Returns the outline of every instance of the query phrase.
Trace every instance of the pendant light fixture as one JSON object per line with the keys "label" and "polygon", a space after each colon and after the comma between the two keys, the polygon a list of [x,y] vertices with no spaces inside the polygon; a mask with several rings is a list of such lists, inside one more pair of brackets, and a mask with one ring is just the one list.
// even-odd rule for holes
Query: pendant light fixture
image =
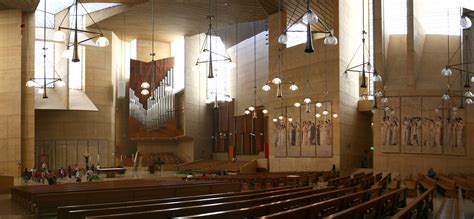
{"label": "pendant light fixture", "polygon": [[[309,53],[314,53],[313,38],[313,33],[322,33],[326,35],[324,41],[324,45],[337,45],[339,40],[335,37],[332,29],[330,29],[328,24],[324,20],[319,18],[316,14],[311,8],[311,0],[306,0],[306,12],[287,27],[285,31],[279,36],[278,41],[281,44],[286,44],[288,41],[288,37],[287,32],[303,32],[299,31],[290,30],[293,25],[297,24],[300,20],[306,27],[306,44],[304,52]],[[320,23],[323,28],[312,30],[315,23]],[[280,1],[279,8],[281,4],[281,0]]]}
{"label": "pendant light fixture", "polygon": [[[306,68],[305,73],[306,71],[306,77],[305,84],[303,88],[303,91],[305,96],[303,100],[303,104],[305,105],[305,111],[306,113],[310,113],[311,106],[310,105],[313,100],[312,99],[310,96],[311,92],[312,94],[313,92],[311,85],[309,81],[309,75],[311,67],[310,58],[308,58],[307,61]],[[298,108],[302,105],[300,102],[296,102],[292,105],[294,106],[297,108]]]}
{"label": "pendant light fixture", "polygon": [[[358,48],[352,57],[345,70],[343,74],[347,74],[350,72],[355,72],[360,74],[361,72],[362,76],[360,88],[367,88],[367,74],[372,74],[374,78],[372,79],[375,81],[381,81],[382,79],[381,75],[376,71],[372,63],[370,62],[371,58],[370,39],[370,34],[368,38],[369,40],[367,54],[368,52],[368,59],[366,62],[366,37],[367,33],[365,29],[365,0],[362,0],[362,41]],[[351,66],[352,62],[357,54],[362,46],[362,64]],[[369,19],[370,17],[370,11],[367,12]]]}
{"label": "pendant light fixture", "polygon": [[154,4],[154,0],[150,0],[151,2],[152,25],[152,29],[151,34],[152,38],[151,43],[151,54],[150,52],[152,66],[151,64],[151,74],[151,78],[149,78],[150,82],[146,81],[142,82],[141,85],[142,90],[141,93],[144,97],[150,95],[150,100],[155,100],[154,89],[155,91],[156,67],[155,56],[156,54],[154,50],[155,49],[154,45],[155,39],[154,41],[155,27],[155,23]]}
{"label": "pendant light fixture", "polygon": [[[244,110],[244,113],[248,115],[248,114],[252,113],[252,119],[253,117],[252,123],[253,131],[255,126],[255,121],[253,120],[257,119],[257,113],[256,109],[257,105],[257,47],[256,49],[257,45],[256,21],[256,0],[254,0],[253,17],[253,46],[254,66],[254,77],[253,98],[253,104],[248,107],[248,108]],[[265,114],[268,113],[268,112],[269,111],[264,108],[261,112]]]}
{"label": "pendant light fixture", "polygon": [[[278,65],[278,71],[276,76],[271,80],[267,81],[267,82],[262,88],[263,91],[267,92],[271,90],[271,85],[275,85],[277,88],[276,93],[276,97],[278,98],[282,98],[283,94],[282,85],[289,85],[290,92],[291,91],[296,91],[300,88],[295,84],[297,83],[290,81],[284,81],[281,74],[282,74],[282,50],[281,46],[279,46],[278,51],[278,56],[276,65]],[[278,18],[278,23],[281,24],[281,12],[282,14],[281,7],[281,0],[279,1]],[[277,32],[281,33],[281,25],[279,25],[279,31]]]}
{"label": "pendant light fixture", "polygon": [[197,60],[193,67],[193,71],[200,71],[200,64],[208,64],[208,74],[207,78],[214,78],[214,73],[213,62],[225,62],[229,66],[236,66],[232,62],[232,60],[225,50],[223,54],[222,54],[212,50],[212,36],[217,35],[213,26],[212,22],[215,18],[215,15],[213,15],[213,0],[210,0],[209,3],[210,6],[209,15],[207,18],[209,20],[209,24],[208,28],[202,47],[200,51],[200,55]]}
{"label": "pendant light fixture", "polygon": [[[467,29],[471,28],[472,24],[471,17],[472,19],[474,15],[474,11],[470,11],[462,13],[460,20],[460,25],[462,29]],[[464,10],[466,10],[465,8]]]}
{"label": "pendant light fixture", "polygon": [[[218,96],[223,97],[223,101],[226,103],[232,102],[233,100],[230,94],[228,93],[227,88],[227,77],[222,78],[224,79],[218,80],[219,79],[215,77],[213,78],[208,78],[208,84],[210,83],[214,83],[214,91],[210,92],[210,95],[214,95],[212,99],[206,98],[206,103],[210,103],[214,102],[214,108],[219,108],[219,100]],[[238,40],[238,24],[236,21],[235,28],[236,49],[236,63],[238,60],[238,48],[237,44]],[[218,91],[218,83],[223,83],[224,85],[224,90],[222,91]],[[237,77],[238,72],[238,68],[236,65],[231,67],[235,68],[236,75]],[[227,29],[223,29],[225,30],[225,37],[223,38],[227,39]],[[209,80],[212,79],[213,81]],[[229,67],[228,64],[227,67]]]}
{"label": "pendant light fixture", "polygon": [[[327,49],[328,49],[327,45],[325,45],[324,54],[324,69],[323,78],[324,76],[323,83],[323,89],[324,89],[323,93],[324,97],[322,101],[317,101],[315,105],[316,107],[315,117],[318,118],[323,117],[323,118],[326,122],[332,116],[335,120],[338,116],[338,114],[333,110],[332,105],[332,100],[329,99],[328,96],[329,93],[327,89],[327,80],[326,76],[327,72]],[[329,104],[330,108],[328,110],[328,106]]]}
{"label": "pendant light fixture", "polygon": [[[58,30],[54,33],[54,37],[56,41],[62,41],[67,42],[67,50],[63,53],[63,57],[69,57],[68,53],[70,47],[74,47],[73,48],[71,59],[72,62],[80,62],[78,46],[90,40],[96,39],[96,45],[99,47],[105,47],[109,45],[109,41],[104,35],[102,31],[98,25],[87,11],[83,4],[79,0],[75,0],[73,4],[67,8],[67,12],[63,18],[59,26]],[[99,30],[97,31],[83,30],[78,28],[78,9],[81,5],[87,15],[93,23],[92,27],[93,26]],[[68,27],[62,26],[67,16],[69,16],[73,7],[74,7],[74,27],[66,26]],[[70,45],[66,32],[74,35],[73,43]],[[82,33],[87,35],[86,39],[79,40],[78,33]]]}
{"label": "pendant light fixture", "polygon": [[47,91],[47,86],[51,84],[54,84],[59,87],[63,87],[65,86],[65,82],[61,79],[60,75],[55,71],[54,65],[52,65],[52,68],[54,76],[53,78],[48,78],[47,75],[47,59],[46,50],[48,49],[46,45],[46,34],[47,30],[46,26],[47,20],[46,22],[47,13],[46,8],[47,10],[46,4],[47,0],[44,0],[44,8],[43,39],[43,78],[31,78],[26,82],[26,86],[29,87],[35,87],[36,85],[40,86],[39,93],[42,94],[43,99],[44,99],[48,98]]}
{"label": "pendant light fixture", "polygon": [[[447,101],[451,99],[450,84],[450,78],[453,74],[453,70],[460,74],[461,80],[460,90],[462,90],[462,94],[460,95],[462,99],[460,106],[460,108],[464,108],[464,104],[472,104],[474,95],[471,90],[471,83],[473,83],[474,72],[470,70],[470,66],[474,63],[472,60],[472,51],[469,34],[468,32],[461,34],[465,37],[462,37],[459,45],[454,53],[450,58],[450,38],[448,34],[447,43],[448,50],[447,57],[447,64],[441,71],[441,75],[447,78],[447,89],[442,96],[442,100]],[[453,59],[459,52],[461,62],[456,64],[450,64]],[[464,14],[465,19],[470,19],[466,16],[473,11]],[[449,10],[448,12],[448,21],[449,19]]]}

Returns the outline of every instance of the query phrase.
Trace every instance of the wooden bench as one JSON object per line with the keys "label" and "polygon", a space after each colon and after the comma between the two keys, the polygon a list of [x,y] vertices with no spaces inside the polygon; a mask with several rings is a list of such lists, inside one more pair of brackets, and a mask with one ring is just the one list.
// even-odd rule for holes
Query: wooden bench
{"label": "wooden bench", "polygon": [[114,178],[117,173],[120,174],[125,174],[126,170],[125,168],[117,167],[107,167],[103,168],[97,168],[96,171],[98,174],[103,173],[105,173],[107,178]]}
{"label": "wooden bench", "polygon": [[401,180],[397,178],[396,178],[392,180],[388,186],[389,191],[392,191],[400,189],[401,184]]}
{"label": "wooden bench", "polygon": [[[343,210],[359,204],[365,202],[362,200],[368,200],[374,198],[376,199],[382,196],[375,196],[368,198],[363,198],[364,191],[360,192],[337,198],[313,204],[276,213],[260,217],[262,219],[276,219],[299,218],[319,218],[330,215]],[[378,187],[378,191],[382,192],[382,188]],[[347,201],[349,200],[359,200],[357,201]],[[352,203],[348,205],[347,203]]]}
{"label": "wooden bench", "polygon": [[132,201],[118,202],[91,204],[80,205],[60,206],[57,209],[57,218],[67,218],[68,212],[73,210],[90,209],[116,207],[131,205],[135,205],[157,203],[170,202],[191,200],[195,199],[199,199],[221,197],[227,197],[241,195],[254,194],[258,194],[265,193],[270,194],[270,192],[283,191],[287,192],[307,190],[312,187],[300,187],[296,188],[294,187],[288,186],[286,187],[277,187],[269,189],[254,191],[234,192],[218,193],[203,195],[192,196],[176,197],[171,198],[151,199]]}
{"label": "wooden bench", "polygon": [[[193,218],[220,219],[219,218],[233,219],[252,218],[268,215],[284,211],[289,209],[316,204],[321,204],[325,206],[331,205],[338,206],[341,208],[346,208],[360,202],[366,201],[374,197],[379,197],[383,190],[379,187],[378,188],[374,188],[364,191],[357,192],[349,194],[339,192],[337,190],[329,192],[312,195],[276,202],[251,207],[242,209],[235,209],[226,211],[212,212],[202,214],[178,217],[182,219]],[[327,215],[332,208],[327,208]],[[344,190],[348,190],[346,189],[340,189],[339,191]]]}
{"label": "wooden bench", "polygon": [[406,189],[405,188],[390,192],[381,196],[363,203],[344,210],[325,217],[326,219],[351,218],[383,218],[389,216],[393,214],[397,211],[399,207],[402,207],[406,205]]}
{"label": "wooden bench", "polygon": [[405,179],[404,183],[406,188],[407,188],[407,196],[410,197],[415,197],[417,196],[418,184],[419,182],[415,179],[409,178],[411,179]]}
{"label": "wooden bench", "polygon": [[440,192],[442,194],[447,197],[456,197],[456,181],[455,181],[444,176],[440,176],[437,181],[438,189]]}
{"label": "wooden bench", "polygon": [[432,187],[436,187],[436,180],[433,179],[427,176],[422,174],[418,174],[419,183],[419,187],[422,192],[423,192],[430,189]]}
{"label": "wooden bench", "polygon": [[64,184],[43,186],[17,187],[13,187],[11,191],[13,199],[21,204],[26,208],[41,215],[42,213],[55,212],[57,207],[67,205],[90,204],[110,202],[131,201],[135,200],[152,199],[185,196],[201,195],[213,193],[234,192],[241,191],[241,183],[219,182],[195,182],[173,181],[137,180],[123,180],[124,181],[89,182],[74,184]]}
{"label": "wooden bench", "polygon": [[[84,218],[88,216],[126,212],[133,212],[138,209],[142,210],[147,209],[154,209],[152,210],[187,206],[208,204],[212,203],[229,201],[235,201],[251,199],[255,199],[263,197],[268,197],[291,193],[298,192],[310,192],[311,187],[300,187],[298,188],[292,188],[280,190],[272,190],[264,192],[251,192],[235,193],[231,195],[225,195],[213,197],[205,196],[196,196],[179,199],[180,198],[170,199],[150,200],[138,202],[116,203],[105,204],[98,206],[80,206],[73,208],[59,209],[57,210],[62,212],[57,216],[62,215],[57,218]],[[312,190],[316,192],[323,192],[331,190],[331,188],[326,188],[319,190]]]}
{"label": "wooden bench", "polygon": [[433,211],[433,203],[435,187],[432,187],[426,191],[420,196],[411,202],[405,207],[395,214],[392,218],[393,219],[400,219],[423,218],[428,218],[429,214]]}
{"label": "wooden bench", "polygon": [[460,176],[457,175],[453,176],[451,178],[456,181],[456,186],[457,184],[458,188],[461,188],[461,192],[463,196],[467,199],[472,200],[474,201],[474,180],[470,180],[470,179],[464,176]]}
{"label": "wooden bench", "polygon": [[457,199],[455,198],[444,198],[440,207],[436,215],[436,219],[464,219],[463,206],[463,198],[461,189],[459,187],[458,192]]}
{"label": "wooden bench", "polygon": [[[110,212],[109,215],[90,216],[86,217],[91,219],[104,218],[155,218],[157,219],[166,218],[205,213],[211,211],[222,211],[234,209],[245,208],[262,205],[268,203],[277,202],[313,194],[320,194],[322,190],[313,190],[309,191],[305,191],[271,196],[259,198],[236,201],[226,202],[220,202],[208,204],[190,206],[180,207],[174,207],[163,209],[151,210],[146,208],[141,208],[141,206],[136,206],[134,212],[128,211],[131,209],[127,209],[126,213],[117,213],[113,215],[114,211]],[[122,208],[119,210],[123,212]]]}

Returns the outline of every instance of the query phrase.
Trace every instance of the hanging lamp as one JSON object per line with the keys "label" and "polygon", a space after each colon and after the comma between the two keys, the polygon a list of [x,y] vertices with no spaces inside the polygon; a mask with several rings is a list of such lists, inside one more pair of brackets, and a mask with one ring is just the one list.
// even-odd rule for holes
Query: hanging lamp
{"label": "hanging lamp", "polygon": [[53,68],[53,76],[57,76],[58,77],[48,78],[47,75],[47,65],[46,67],[47,60],[46,49],[47,51],[46,42],[46,34],[47,30],[46,26],[47,8],[47,3],[46,5],[47,0],[44,0],[44,8],[43,39],[43,78],[38,78],[34,77],[29,79],[26,83],[27,88],[28,87],[35,87],[37,84],[40,88],[38,93],[42,94],[42,98],[44,99],[48,98],[47,91],[47,86],[53,84],[54,84],[59,87],[64,87],[65,83],[55,69],[53,64],[52,70]]}
{"label": "hanging lamp", "polygon": [[197,60],[193,67],[193,71],[198,71],[200,70],[199,66],[202,64],[208,64],[208,74],[207,78],[214,78],[213,62],[225,62],[229,66],[235,66],[235,64],[231,64],[232,60],[226,51],[222,54],[212,50],[212,36],[217,35],[213,26],[212,22],[216,16],[212,13],[213,5],[212,0],[210,0],[210,5],[209,16],[206,17],[209,21],[208,29],[202,46],[200,51],[200,55]]}
{"label": "hanging lamp", "polygon": [[[54,34],[54,39],[57,41],[62,41],[67,42],[67,33],[74,35],[73,44],[67,43],[67,50],[63,53],[63,57],[70,57],[72,62],[79,62],[79,51],[78,47],[83,44],[91,40],[96,39],[95,44],[99,47],[105,47],[109,45],[109,41],[104,35],[102,31],[98,25],[87,11],[87,10],[81,2],[80,0],[76,0],[73,4],[67,8],[67,12],[61,21],[59,25],[58,29]],[[98,31],[84,30],[78,28],[78,7],[81,6],[85,11],[87,15],[93,23],[92,27],[93,26],[98,29]],[[72,7],[74,7],[74,27],[67,26],[62,26],[68,15],[69,17]],[[88,38],[79,40],[78,33],[86,34]],[[72,56],[68,56],[69,52],[68,52],[70,47],[73,47]]]}
{"label": "hanging lamp", "polygon": [[[365,29],[365,0],[362,0],[362,36],[362,41],[358,48],[352,57],[350,62],[348,64],[344,73],[347,74],[350,72],[355,72],[360,74],[361,73],[362,74],[362,78],[360,87],[363,88],[367,88],[367,74],[372,74],[374,78],[374,81],[381,81],[382,79],[381,75],[376,71],[373,65],[370,61],[371,59],[370,47],[370,43],[369,41],[368,50],[368,61],[366,61],[366,37],[367,33]],[[351,66],[352,62],[357,54],[358,54],[358,50],[362,47],[362,64]],[[366,14],[370,14],[369,10]],[[370,40],[370,36],[369,39]]]}

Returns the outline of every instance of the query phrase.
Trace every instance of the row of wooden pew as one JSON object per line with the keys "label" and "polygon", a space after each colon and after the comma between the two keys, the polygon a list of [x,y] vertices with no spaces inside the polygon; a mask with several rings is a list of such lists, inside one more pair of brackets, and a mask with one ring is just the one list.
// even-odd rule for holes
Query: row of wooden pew
{"label": "row of wooden pew", "polygon": [[315,188],[312,186],[302,186],[295,184],[290,186],[278,187],[260,190],[237,192],[166,199],[158,199],[137,201],[88,205],[65,206],[58,208],[58,218],[155,218],[224,218],[228,219],[235,218],[252,218],[263,217],[288,218],[285,216],[281,217],[274,214],[285,213],[295,209],[315,205],[313,208],[321,209],[318,214],[328,216],[339,211],[357,206],[367,201],[380,197],[385,197],[384,190],[379,186],[375,185],[371,188],[365,189],[360,185],[367,185],[374,182],[374,176],[369,176],[364,174],[365,179],[361,181],[359,185],[349,187],[337,188],[333,186],[322,188]]}
{"label": "row of wooden pew", "polygon": [[307,185],[311,185],[315,184],[319,181],[324,181],[328,179],[332,179],[339,176],[339,172],[325,171],[313,171],[311,172],[287,172],[265,173],[241,174],[236,175],[216,176],[196,176],[189,178],[186,177],[182,179],[193,181],[222,181],[237,182],[242,183],[243,190],[251,190],[269,188],[280,186],[294,185],[298,185],[302,186]]}
{"label": "row of wooden pew", "polygon": [[209,194],[211,193],[238,192],[242,190],[241,183],[223,182],[203,182],[169,181],[143,180],[122,180],[118,181],[111,181],[91,182],[34,186],[16,186],[11,188],[11,198],[27,209],[40,215],[51,212],[55,212],[57,207],[67,205],[94,204],[99,203],[128,201],[185,196]]}

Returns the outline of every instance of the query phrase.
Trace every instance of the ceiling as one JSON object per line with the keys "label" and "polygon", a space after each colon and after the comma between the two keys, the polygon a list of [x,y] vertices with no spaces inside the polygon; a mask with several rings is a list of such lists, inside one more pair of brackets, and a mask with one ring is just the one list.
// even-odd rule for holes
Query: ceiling
{"label": "ceiling", "polygon": [[[311,0],[310,8],[319,16],[320,20],[323,20],[331,30],[334,26],[335,19],[334,15],[336,14],[337,1],[331,0]],[[287,21],[288,25],[295,22],[307,11],[306,0],[281,0],[282,4],[281,9],[287,13]],[[267,14],[273,14],[278,12],[278,8],[279,0],[259,0],[260,3],[265,10]],[[313,25],[313,29],[324,30],[324,29],[320,22]]]}
{"label": "ceiling", "polygon": [[[209,0],[155,0],[155,39],[159,41],[168,42],[172,42],[180,36],[187,36],[205,32],[208,27],[208,21],[207,17],[210,9]],[[127,11],[103,20],[98,23],[101,29],[114,31],[119,36],[123,36],[127,39],[151,39],[152,18],[151,11],[151,2],[148,1],[138,5]],[[213,2],[215,19],[217,29],[233,24],[265,19],[268,17],[266,12],[259,2],[254,0],[217,0],[217,7]],[[125,2],[126,0],[118,1],[109,0],[108,2]],[[82,0],[82,2],[94,1],[96,0]],[[133,0],[128,0],[132,4]],[[100,0],[102,2],[108,0]]]}
{"label": "ceiling", "polygon": [[19,9],[23,11],[34,11],[36,8],[39,2],[39,0],[0,0],[0,10],[13,9]]}

